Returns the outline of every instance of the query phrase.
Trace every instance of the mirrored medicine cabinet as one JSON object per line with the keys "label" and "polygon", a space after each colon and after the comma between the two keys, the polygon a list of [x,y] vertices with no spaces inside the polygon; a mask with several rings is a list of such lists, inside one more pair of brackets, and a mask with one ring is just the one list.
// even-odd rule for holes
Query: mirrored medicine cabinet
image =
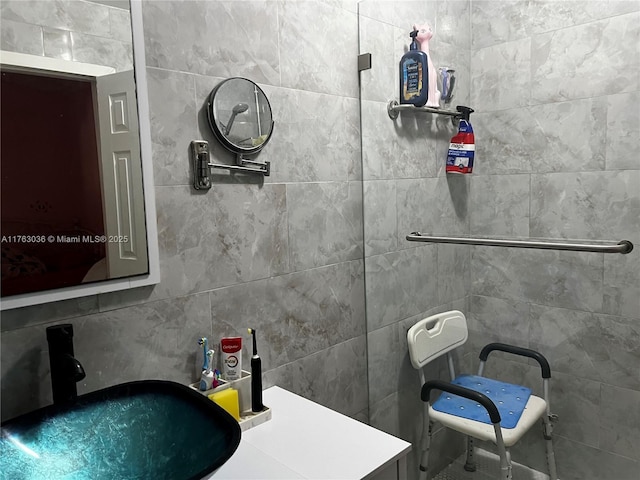
{"label": "mirrored medicine cabinet", "polygon": [[[95,8],[94,15],[106,13],[111,22],[119,21],[98,35],[104,35],[103,43],[118,46],[102,52],[93,48],[93,57],[79,59],[69,53],[57,52],[56,58],[22,53],[19,45],[32,45],[40,40],[44,28],[32,24],[47,25],[47,8],[36,5],[31,12],[24,11],[30,4],[16,0],[7,0],[3,5],[3,17],[14,25],[22,22],[28,27],[15,29],[16,41],[15,48],[4,45],[0,57],[2,85],[1,194],[2,278],[0,306],[3,310],[159,283],[159,262],[144,51],[141,2],[136,0],[114,4],[75,2],[56,2],[57,9]],[[88,12],[65,11],[60,14],[66,19],[78,19]],[[73,37],[75,27],[71,20],[65,35]],[[117,38],[105,38],[116,30]]]}

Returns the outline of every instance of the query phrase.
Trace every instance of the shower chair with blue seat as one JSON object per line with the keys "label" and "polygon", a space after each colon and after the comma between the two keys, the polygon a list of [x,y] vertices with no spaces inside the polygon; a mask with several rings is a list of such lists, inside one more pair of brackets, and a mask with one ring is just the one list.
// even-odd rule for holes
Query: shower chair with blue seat
{"label": "shower chair with blue seat", "polygon": [[[425,402],[421,460],[420,465],[420,480],[426,480],[433,424],[437,422],[467,436],[467,450],[465,470],[472,472],[476,469],[474,458],[474,439],[492,442],[496,445],[500,459],[501,480],[512,480],[512,467],[509,449],[541,418],[543,426],[550,480],[557,480],[557,474],[552,439],[552,420],[557,419],[550,411],[549,395],[550,367],[544,356],[533,350],[500,343],[492,343],[485,346],[480,353],[480,363],[478,375],[456,375],[451,351],[467,342],[468,330],[465,315],[459,311],[448,311],[421,320],[408,330],[407,339],[411,363],[419,372],[422,386],[421,399]],[[534,359],[540,365],[542,372],[544,398],[534,396],[528,387],[497,381],[482,376],[488,356],[492,351],[501,351]],[[426,381],[424,368],[428,363],[445,354],[447,358],[451,382],[436,380]],[[440,396],[432,405],[430,399],[432,390],[442,391]]]}

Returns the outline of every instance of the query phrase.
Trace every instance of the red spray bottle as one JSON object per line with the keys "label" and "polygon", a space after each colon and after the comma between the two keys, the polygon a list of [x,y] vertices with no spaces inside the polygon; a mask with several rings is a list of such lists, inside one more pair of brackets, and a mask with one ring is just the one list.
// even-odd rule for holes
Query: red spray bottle
{"label": "red spray bottle", "polygon": [[462,117],[459,122],[458,133],[451,138],[446,164],[446,173],[453,173],[468,174],[472,173],[474,161],[475,149],[475,142],[473,129],[469,121],[469,116],[474,110],[468,107],[462,106],[456,106],[457,111],[461,113]]}

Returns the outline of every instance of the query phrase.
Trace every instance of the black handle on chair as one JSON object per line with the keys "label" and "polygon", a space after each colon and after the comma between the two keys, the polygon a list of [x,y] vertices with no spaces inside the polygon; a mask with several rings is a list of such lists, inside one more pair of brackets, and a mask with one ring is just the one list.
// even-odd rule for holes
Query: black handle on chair
{"label": "black handle on chair", "polygon": [[430,396],[432,390],[439,390],[451,393],[463,397],[467,398],[482,405],[487,411],[493,424],[500,423],[501,419],[498,409],[492,401],[485,395],[481,393],[462,386],[439,380],[430,380],[425,383],[421,390],[421,397],[422,401],[429,402]]}
{"label": "black handle on chair", "polygon": [[542,378],[551,378],[550,366],[547,360],[543,355],[536,351],[529,349],[506,344],[500,343],[492,343],[485,346],[482,350],[479,356],[481,361],[486,361],[490,352],[496,350],[531,358],[538,362],[542,371]]}

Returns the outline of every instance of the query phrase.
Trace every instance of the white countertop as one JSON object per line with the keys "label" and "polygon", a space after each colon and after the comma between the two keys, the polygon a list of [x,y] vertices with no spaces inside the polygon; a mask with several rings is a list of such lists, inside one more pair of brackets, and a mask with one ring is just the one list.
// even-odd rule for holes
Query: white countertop
{"label": "white countertop", "polygon": [[209,478],[217,480],[285,480],[291,479],[354,480],[364,479],[397,461],[410,451],[411,444],[278,387],[271,387],[263,392],[263,401],[272,411],[272,419],[243,433],[240,445],[230,460]]}

